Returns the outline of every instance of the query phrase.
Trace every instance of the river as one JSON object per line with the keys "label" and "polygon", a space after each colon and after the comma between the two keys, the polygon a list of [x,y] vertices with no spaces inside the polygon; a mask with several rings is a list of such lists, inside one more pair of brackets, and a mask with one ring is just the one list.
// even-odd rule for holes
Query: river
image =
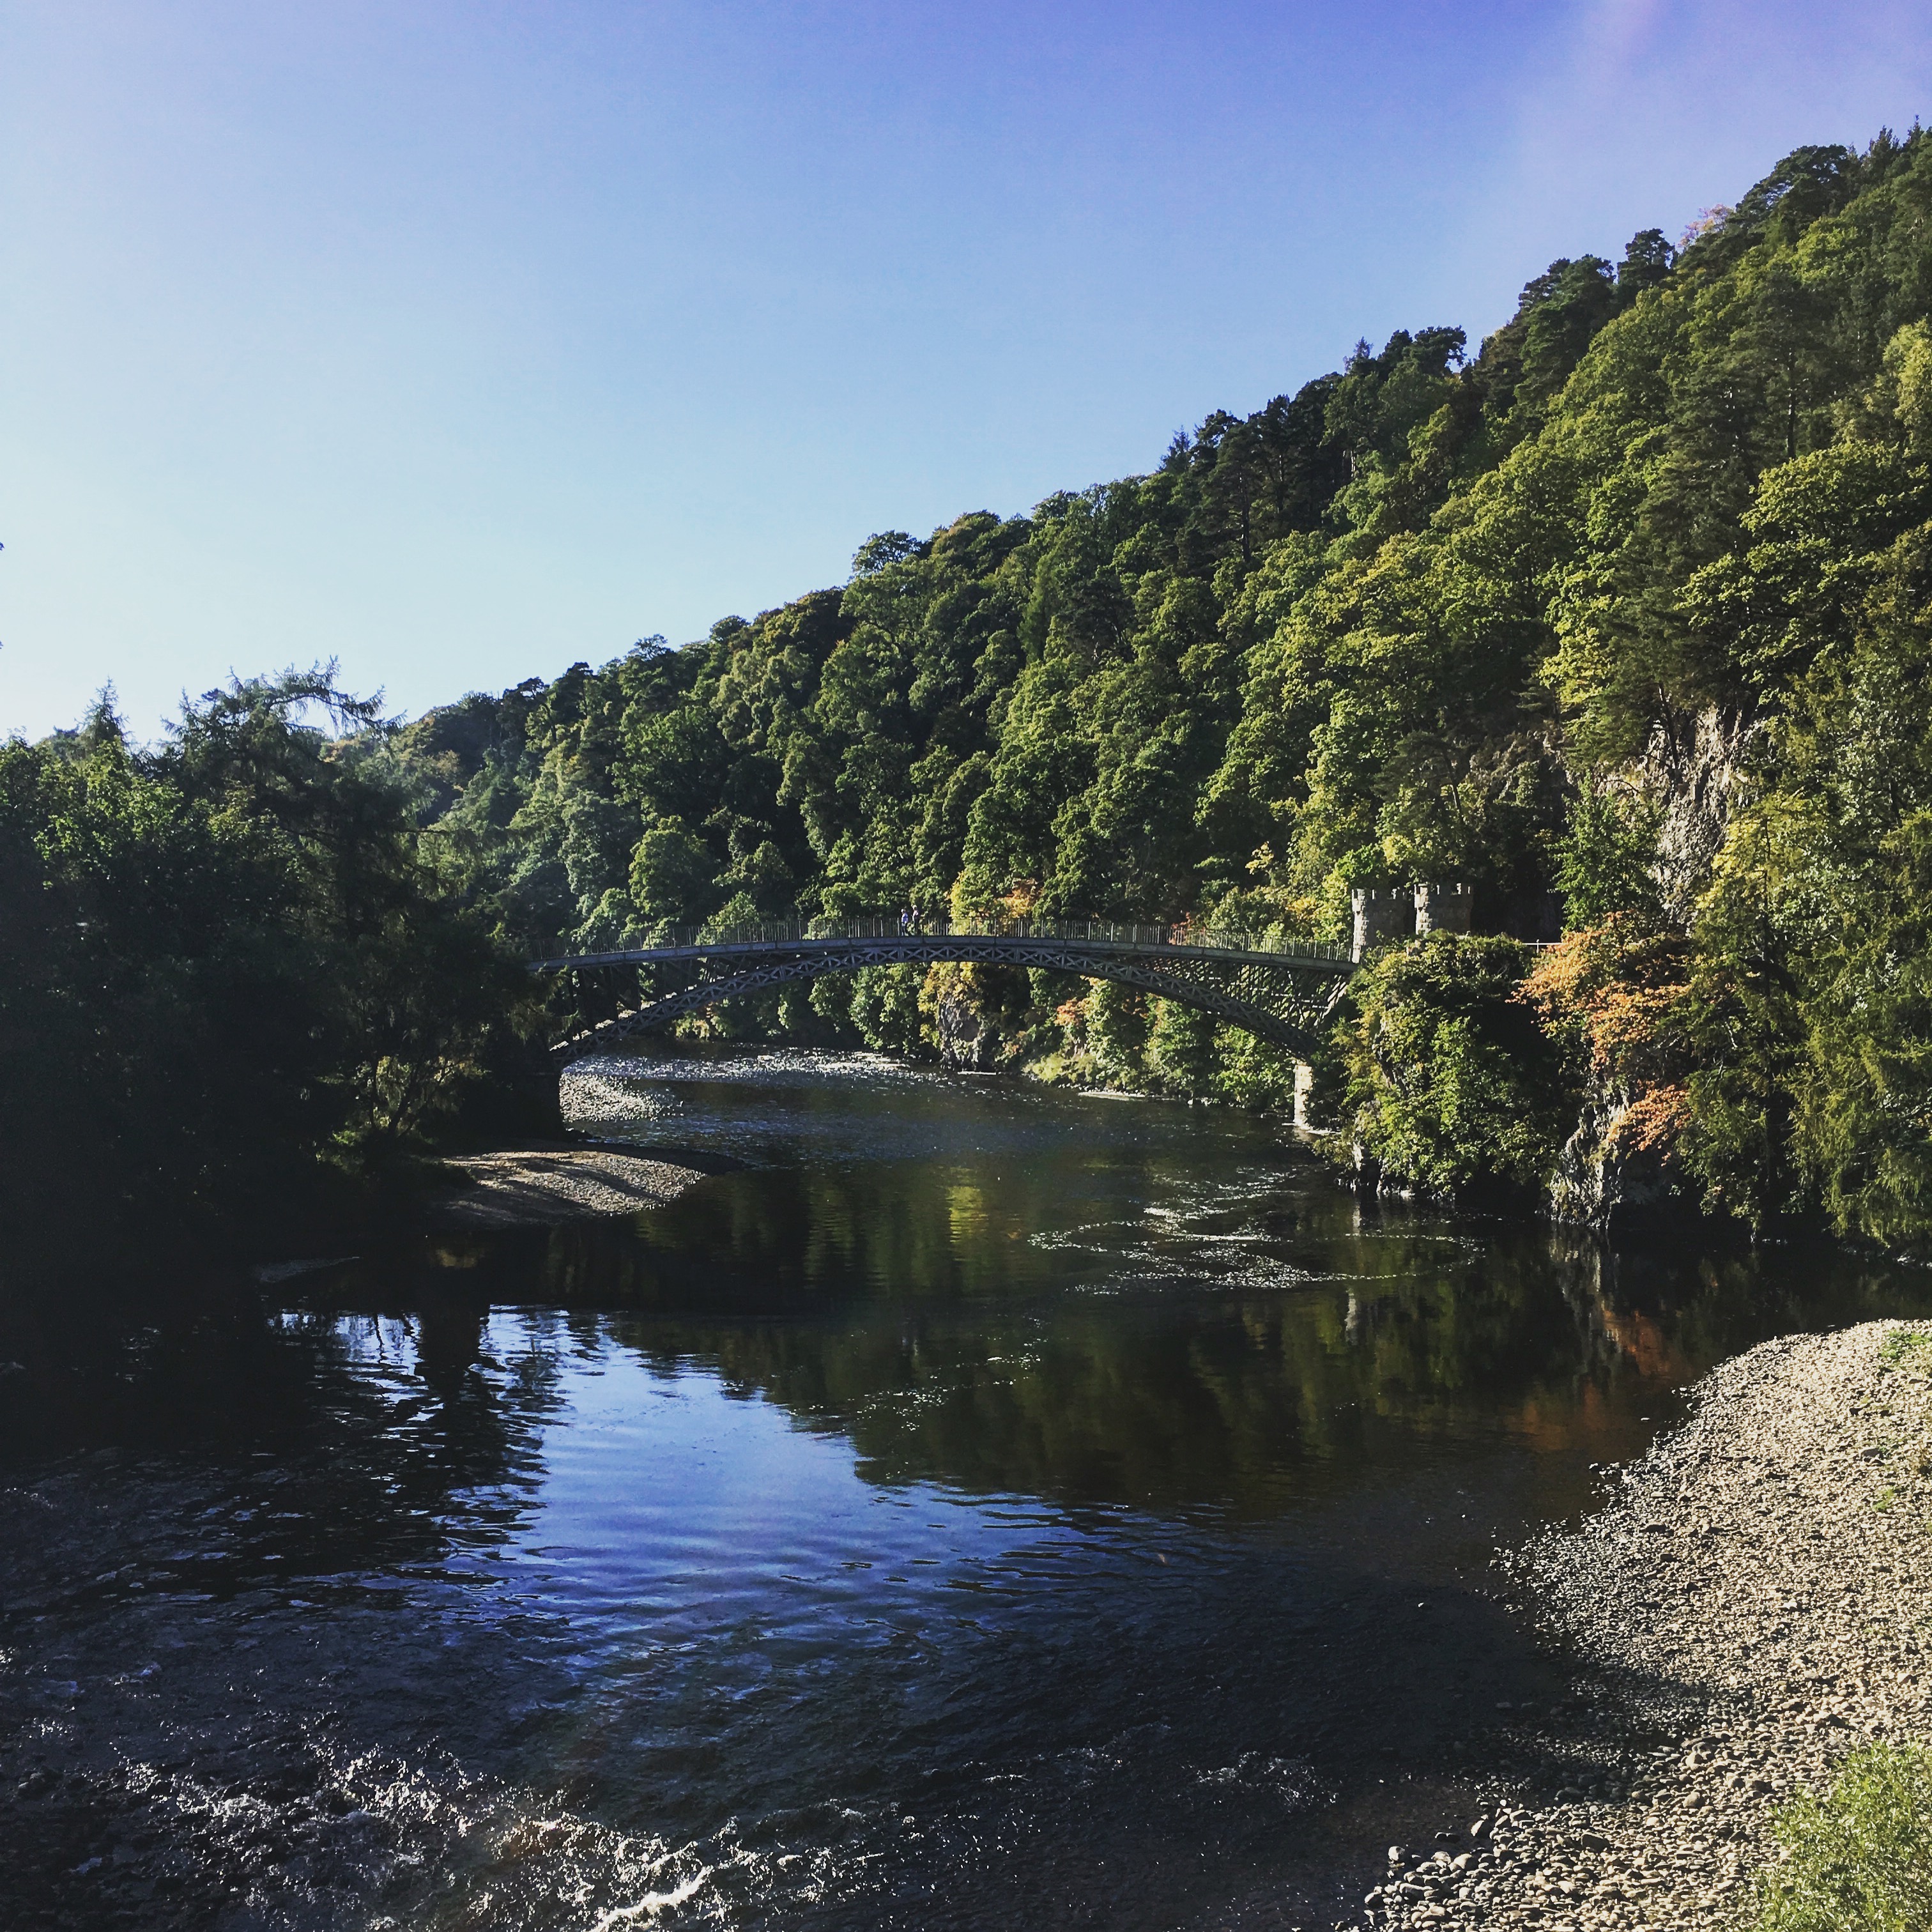
{"label": "river", "polygon": [[715,1168],[679,1200],[621,1224],[422,1240],[289,1279],[267,1294],[158,1295],[152,1319],[96,1334],[82,1324],[0,1376],[0,1924],[27,1927],[686,1928],[1327,1927],[1380,1874],[1384,1847],[1462,1820],[1496,1778],[1544,1776],[1524,1720],[1562,1696],[1564,1673],[1498,1598],[1492,1550],[1592,1504],[1593,1468],[1639,1453],[1706,1366],[1766,1334],[1927,1307],[1922,1274],[1828,1254],[1616,1249],[1537,1226],[1360,1204],[1268,1124],[1222,1110],[1051,1091],[850,1056],[752,1054],[648,1063],[578,1089],[586,1125]]}

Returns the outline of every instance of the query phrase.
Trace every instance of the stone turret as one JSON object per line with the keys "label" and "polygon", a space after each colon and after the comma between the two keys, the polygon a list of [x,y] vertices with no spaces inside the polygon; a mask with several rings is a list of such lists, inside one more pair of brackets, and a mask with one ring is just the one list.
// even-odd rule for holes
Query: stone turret
{"label": "stone turret", "polygon": [[1419,935],[1436,932],[1467,934],[1470,930],[1472,896],[1468,886],[1460,884],[1446,885],[1419,883],[1414,888],[1414,931]]}
{"label": "stone turret", "polygon": [[1370,948],[1388,940],[1407,937],[1414,928],[1415,901],[1406,890],[1356,888],[1351,892],[1354,918],[1352,957],[1359,962]]}

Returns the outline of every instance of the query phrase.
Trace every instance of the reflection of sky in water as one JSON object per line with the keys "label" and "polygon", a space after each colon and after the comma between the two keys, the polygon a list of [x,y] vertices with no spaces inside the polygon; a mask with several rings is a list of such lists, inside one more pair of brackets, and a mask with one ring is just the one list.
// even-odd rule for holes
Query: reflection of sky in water
{"label": "reflection of sky in water", "polygon": [[[540,1869],[569,1872],[603,1914],[649,1904],[654,1923],[818,1923],[896,1924],[892,1896],[910,1886],[922,1898],[982,1886],[988,1924],[1012,1922],[1040,1880],[1076,1886],[1120,1924],[1166,1923],[1198,1880],[1199,1844],[1256,1866],[1234,1882],[1255,1890],[1277,1857],[1272,1840],[1334,1794],[1307,1749],[1336,1717],[1334,1691],[1310,1691],[1301,1650],[1358,1653],[1365,1586],[1358,1562],[1265,1533],[1230,1538],[1216,1514],[1183,1520],[1096,1504],[1061,1508],[1030,1496],[863,1479],[849,1441],[698,1368],[656,1366],[601,1335],[565,1333],[544,1316],[497,1312],[481,1335],[476,1376],[528,1380],[532,1352],[553,1364],[540,1454],[527,1487],[460,1498],[446,1572],[486,1592],[492,1621],[536,1619],[565,1644],[579,1694],[548,1726],[542,1754],[573,1781],[550,1844],[529,1846],[520,1821],[501,1832],[515,1856],[487,1867],[499,1887]],[[407,1328],[348,1324],[351,1352],[387,1376],[410,1353]]]}
{"label": "reflection of sky in water", "polygon": [[[1006,1498],[988,1506],[926,1485],[881,1487],[859,1478],[849,1442],[828,1431],[807,1430],[769,1402],[729,1393],[715,1375],[649,1368],[627,1348],[577,1347],[557,1358],[559,1406],[547,1421],[532,1520],[506,1549],[490,1552],[521,1566],[518,1594],[563,1615],[596,1619],[606,1643],[627,1650],[633,1637],[668,1643],[689,1627],[754,1626],[766,1637],[835,1620],[869,1598],[865,1626],[913,1568],[942,1568],[920,1588],[987,1588],[1015,1552],[1059,1526],[1059,1513],[1027,1498]],[[506,1362],[524,1353],[532,1339],[519,1316],[498,1314],[483,1337],[487,1354]]]}

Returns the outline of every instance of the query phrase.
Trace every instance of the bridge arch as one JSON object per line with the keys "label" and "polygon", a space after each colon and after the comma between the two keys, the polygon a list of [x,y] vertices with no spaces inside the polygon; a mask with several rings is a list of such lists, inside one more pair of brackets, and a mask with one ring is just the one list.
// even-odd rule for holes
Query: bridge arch
{"label": "bridge arch", "polygon": [[[550,1050],[559,1066],[619,1047],[625,1040],[662,1031],[683,1018],[724,1000],[871,966],[970,963],[1039,969],[1126,986],[1208,1012],[1306,1058],[1355,967],[1343,950],[1304,943],[1268,943],[1252,935],[1090,922],[1016,922],[1006,929],[900,930],[883,921],[868,921],[857,928],[782,928],[532,962],[533,972],[602,977],[612,982],[611,1016],[556,1042]],[[672,967],[695,971],[694,982],[622,1008],[621,978],[637,985],[643,969]]]}

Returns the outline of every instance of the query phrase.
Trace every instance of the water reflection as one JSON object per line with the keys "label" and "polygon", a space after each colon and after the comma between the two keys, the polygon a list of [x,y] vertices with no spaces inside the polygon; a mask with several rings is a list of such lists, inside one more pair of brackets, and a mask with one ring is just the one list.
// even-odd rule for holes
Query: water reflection
{"label": "water reflection", "polygon": [[[1580,1234],[1358,1204],[1313,1163],[1240,1120],[934,1082],[898,1088],[841,1133],[877,1148],[916,1144],[917,1157],[797,1160],[827,1097],[822,1086],[737,1089],[712,1082],[676,1099],[680,1137],[748,1150],[773,1164],[714,1178],[638,1223],[470,1244],[457,1253],[478,1298],[600,1311],[607,1334],[662,1370],[694,1362],[851,1442],[868,1478],[1170,1509],[1198,1506],[1260,1519],[1433,1458],[1480,1455],[1498,1441],[1568,1456],[1539,1504],[1558,1514],[1582,1501],[1582,1467],[1639,1447],[1675,1387],[1761,1336],[1896,1309],[1918,1292],[1894,1270],[1832,1252],[1612,1250]],[[645,1082],[653,1127],[670,1106]]]}
{"label": "water reflection", "polygon": [[634,1223],[428,1243],[336,1270],[278,1307],[156,1304],[129,1328],[16,1337],[0,1538],[0,1918],[10,1924],[446,1925],[1263,1925],[1326,1913],[1388,1838],[1440,1821],[1498,1751],[1493,1710],[1553,1696],[1554,1672],[1486,1590],[1492,1543],[1588,1503],[1590,1466],[1635,1450],[1704,1365],[1768,1332],[1917,1308],[1917,1283],[1841,1257],[1616,1252],[1548,1231],[1360,1208],[1254,1123],[1186,1109],[1086,1101],[863,1065],[768,1062],[604,1078],[592,1096],[604,1130],[696,1152],[718,1172]]}

